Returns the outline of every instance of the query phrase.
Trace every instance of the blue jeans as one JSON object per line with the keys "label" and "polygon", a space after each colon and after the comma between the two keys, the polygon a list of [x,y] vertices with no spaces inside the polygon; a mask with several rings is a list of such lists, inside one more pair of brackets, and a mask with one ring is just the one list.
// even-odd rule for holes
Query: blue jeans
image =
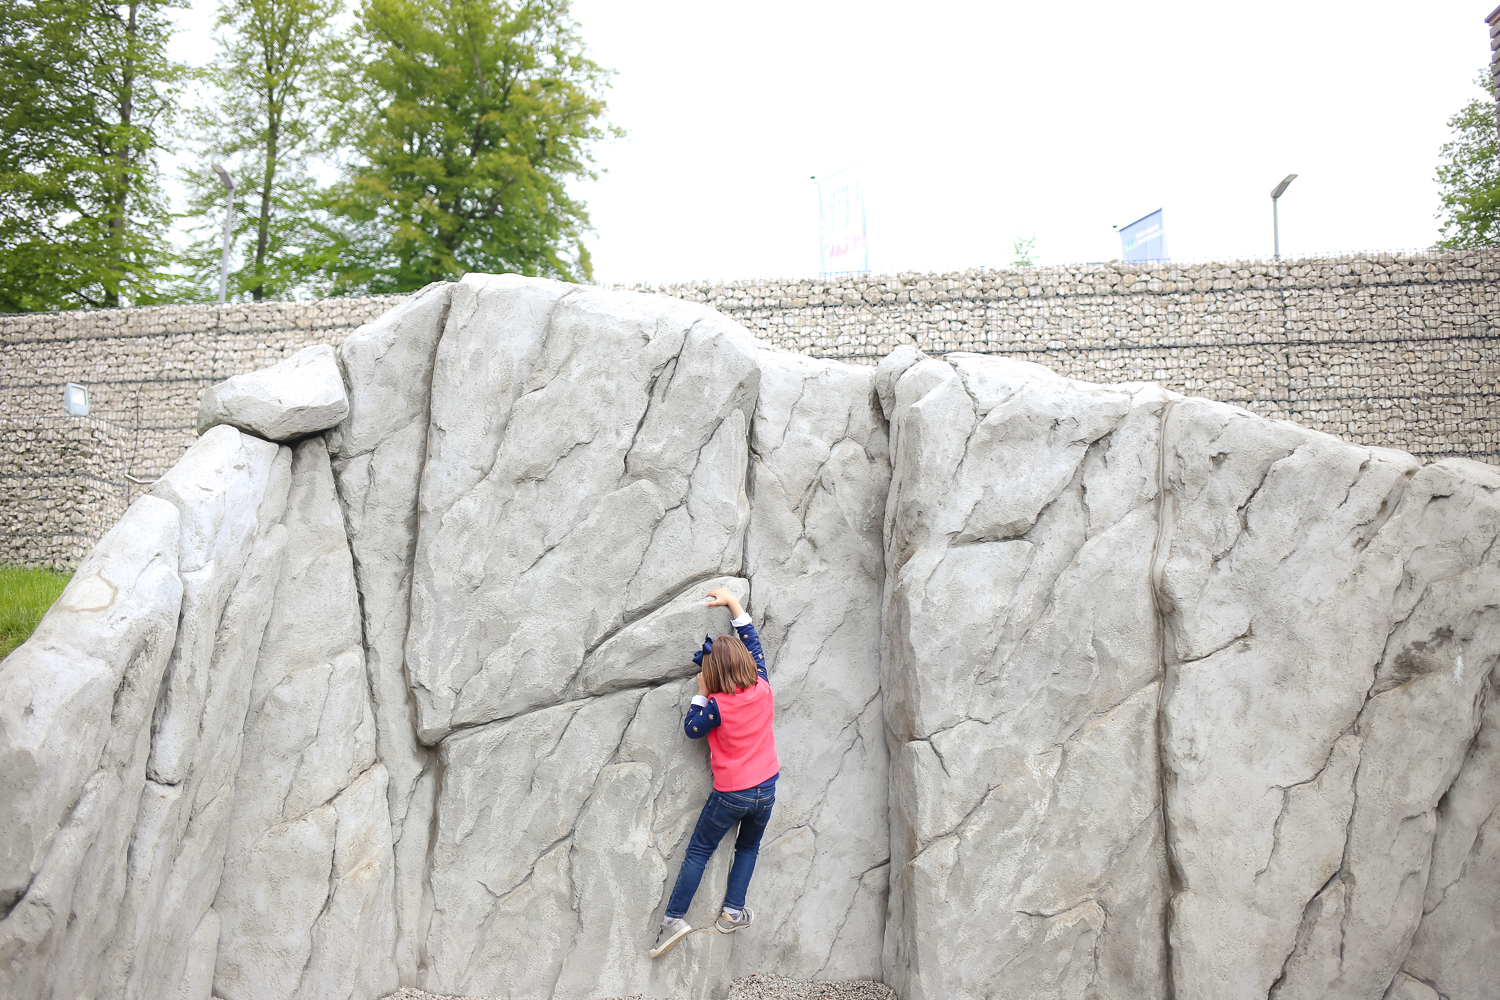
{"label": "blue jeans", "polygon": [[712,791],[700,814],[665,913],[667,918],[679,918],[685,915],[701,880],[705,866],[725,834],[738,822],[739,828],[723,906],[737,910],[743,909],[746,895],[758,854],[761,839],[770,818],[775,798],[774,778],[770,783],[735,792]]}

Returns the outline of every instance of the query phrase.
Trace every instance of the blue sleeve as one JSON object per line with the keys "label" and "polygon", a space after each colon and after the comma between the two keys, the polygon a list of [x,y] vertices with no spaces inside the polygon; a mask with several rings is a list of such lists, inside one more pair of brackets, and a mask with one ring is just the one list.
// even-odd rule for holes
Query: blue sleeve
{"label": "blue sleeve", "polygon": [[769,684],[769,679],[762,647],[753,622],[741,626],[736,626],[736,631],[740,638],[755,660],[758,674]]}
{"label": "blue sleeve", "polygon": [[691,739],[699,739],[705,737],[714,728],[721,724],[721,719],[717,704],[713,698],[709,698],[707,706],[690,705],[684,724],[685,733]]}

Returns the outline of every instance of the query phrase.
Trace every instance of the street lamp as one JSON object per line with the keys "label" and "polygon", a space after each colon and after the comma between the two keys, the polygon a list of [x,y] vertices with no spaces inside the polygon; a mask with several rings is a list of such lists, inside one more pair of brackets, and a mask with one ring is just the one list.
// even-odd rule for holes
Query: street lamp
{"label": "street lamp", "polygon": [[227,189],[226,202],[226,212],[221,263],[219,302],[224,304],[227,294],[227,276],[230,252],[234,189],[233,179],[222,164],[214,164],[213,168]]}
{"label": "street lamp", "polygon": [[[1280,261],[1279,240],[1279,221],[1277,207],[1277,201],[1291,183],[1298,175],[1294,173],[1289,175],[1276,186],[1271,193],[1271,197],[1273,204],[1273,235],[1275,260]],[[226,255],[227,253],[227,241],[226,243]]]}

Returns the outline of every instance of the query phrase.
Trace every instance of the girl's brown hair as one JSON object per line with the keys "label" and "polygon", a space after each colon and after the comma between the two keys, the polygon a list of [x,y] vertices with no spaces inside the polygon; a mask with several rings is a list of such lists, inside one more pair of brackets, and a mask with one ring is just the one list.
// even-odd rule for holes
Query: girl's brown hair
{"label": "girl's brown hair", "polygon": [[714,640],[712,651],[703,657],[702,670],[706,688],[709,694],[730,693],[753,687],[758,679],[758,673],[753,657],[738,636],[725,634]]}

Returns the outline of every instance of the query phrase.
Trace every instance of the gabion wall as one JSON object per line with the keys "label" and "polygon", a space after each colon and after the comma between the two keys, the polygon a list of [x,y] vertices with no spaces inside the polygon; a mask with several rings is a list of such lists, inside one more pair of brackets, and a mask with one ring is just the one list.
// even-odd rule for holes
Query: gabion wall
{"label": "gabion wall", "polygon": [[[899,343],[914,342],[927,352],[978,351],[1038,362],[1074,378],[1103,382],[1151,380],[1183,392],[1215,398],[1364,443],[1399,447],[1427,459],[1455,456],[1500,463],[1495,411],[1500,370],[1494,335],[1500,323],[1500,248],[1448,253],[1373,254],[1270,262],[1128,265],[1116,263],[932,274],[865,275],[644,286],[639,289],[706,303],[730,315],[770,344],[816,356],[872,364]],[[302,302],[165,307],[0,317],[0,562],[70,567],[150,481],[170,466],[192,440],[198,389],[236,373],[266,366],[311,343],[333,343],[400,300],[387,297]],[[91,416],[68,419],[61,411],[62,384],[84,382],[91,392]]]}
{"label": "gabion wall", "polygon": [[[170,468],[195,438],[198,390],[229,376],[271,365],[307,345],[338,342],[349,332],[402,300],[396,296],[304,302],[173,306],[0,316],[0,563],[71,568],[155,478]],[[67,417],[62,410],[62,386],[71,381],[89,387],[89,417]]]}

